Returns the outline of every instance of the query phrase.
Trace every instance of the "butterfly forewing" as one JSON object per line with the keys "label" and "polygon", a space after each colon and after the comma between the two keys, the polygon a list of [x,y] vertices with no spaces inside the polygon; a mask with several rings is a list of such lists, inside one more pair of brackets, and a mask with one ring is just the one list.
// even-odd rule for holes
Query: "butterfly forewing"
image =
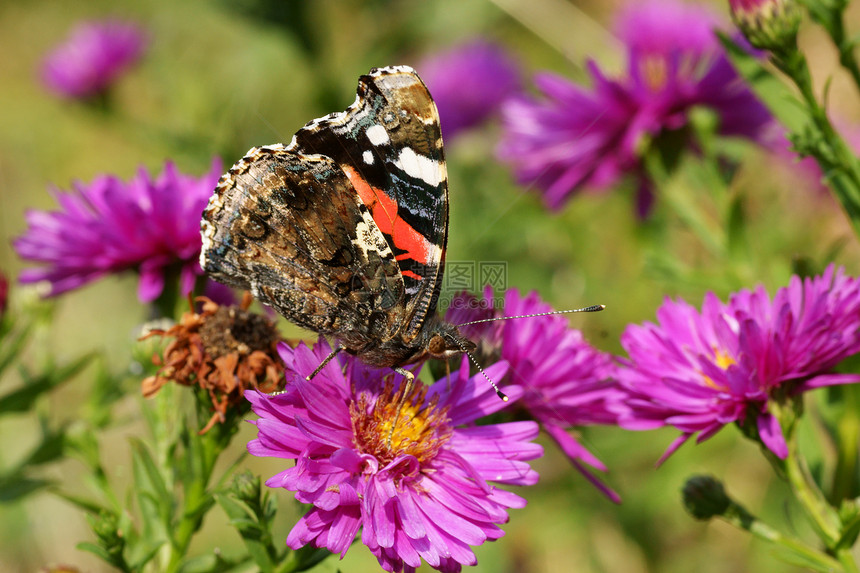
{"label": "butterfly forewing", "polygon": [[448,225],[447,174],[437,110],[428,90],[414,71],[404,66],[373,70],[360,78],[356,102],[345,111],[312,121],[295,135],[291,148],[302,153],[324,154],[337,162],[352,183],[355,190],[370,210],[374,220],[391,247],[401,271],[406,295],[405,313],[407,318],[400,336],[406,341],[411,340],[420,330],[427,316],[434,312],[442,277]]}

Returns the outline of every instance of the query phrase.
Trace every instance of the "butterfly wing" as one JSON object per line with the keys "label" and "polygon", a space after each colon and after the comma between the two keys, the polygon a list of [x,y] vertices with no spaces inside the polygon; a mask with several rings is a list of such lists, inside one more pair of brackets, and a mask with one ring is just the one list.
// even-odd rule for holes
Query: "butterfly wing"
{"label": "butterfly wing", "polygon": [[278,144],[254,149],[222,177],[203,215],[201,265],[208,274],[220,282],[251,291],[256,298],[273,307],[296,324],[324,334],[336,334],[354,347],[370,341],[390,339],[398,333],[404,320],[404,287],[399,268],[387,241],[373,221],[370,211],[357,195],[351,181],[331,158],[319,155],[303,155]]}
{"label": "butterfly wing", "polygon": [[374,221],[390,246],[399,267],[405,289],[406,301],[402,339],[408,343],[420,330],[427,316],[435,311],[443,272],[448,222],[448,198],[447,173],[437,109],[425,85],[411,68],[404,66],[375,69],[360,78],[355,103],[345,111],[312,121],[296,133],[290,147],[300,153],[326,155],[338,164],[370,211]]}

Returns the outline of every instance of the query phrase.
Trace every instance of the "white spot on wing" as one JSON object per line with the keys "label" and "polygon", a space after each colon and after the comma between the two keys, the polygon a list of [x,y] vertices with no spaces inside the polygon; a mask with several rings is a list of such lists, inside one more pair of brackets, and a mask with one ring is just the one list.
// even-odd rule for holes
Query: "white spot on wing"
{"label": "white spot on wing", "polygon": [[383,126],[379,125],[373,125],[366,130],[366,134],[372,145],[377,146],[388,144],[390,140],[387,132]]}
{"label": "white spot on wing", "polygon": [[443,177],[443,173],[440,163],[428,157],[417,154],[410,148],[406,146],[401,152],[394,164],[410,176],[419,179],[432,186],[438,186],[441,182]]}
{"label": "white spot on wing", "polygon": [[374,161],[373,153],[369,150],[365,150],[362,155],[364,163],[368,165],[372,165]]}
{"label": "white spot on wing", "polygon": [[369,252],[375,252],[381,258],[393,258],[393,254],[387,242],[384,237],[380,232],[369,211],[365,210],[362,213],[362,221],[356,225],[356,239],[351,242],[362,252],[365,260],[369,259]]}

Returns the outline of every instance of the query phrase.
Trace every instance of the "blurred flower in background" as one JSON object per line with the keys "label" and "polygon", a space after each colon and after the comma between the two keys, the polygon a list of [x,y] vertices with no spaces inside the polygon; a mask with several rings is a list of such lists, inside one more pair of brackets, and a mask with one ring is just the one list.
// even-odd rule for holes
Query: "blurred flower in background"
{"label": "blurred flower in background", "polygon": [[154,180],[142,167],[132,181],[124,182],[113,175],[101,175],[89,184],[75,182],[71,192],[54,191],[61,210],[50,212],[31,210],[26,213],[28,231],[12,242],[21,259],[48,265],[44,267],[23,270],[19,278],[22,283],[48,282],[50,288],[46,295],[53,296],[74,289],[108,274],[133,269],[139,272],[138,298],[144,302],[154,301],[162,292],[169,274],[178,274],[182,294],[191,292],[197,275],[203,274],[197,261],[202,244],[199,229],[201,215],[222,172],[221,161],[215,159],[209,172],[198,178],[180,173],[171,162],[167,162],[161,175]]}
{"label": "blurred flower in background", "polygon": [[718,118],[720,135],[743,137],[762,142],[773,119],[733,70],[713,32],[720,22],[706,7],[673,0],[648,0],[629,4],[616,18],[616,33],[626,46],[628,63],[627,75],[617,80],[607,78],[594,61],[587,62],[587,69],[593,80],[592,88],[581,87],[560,76],[544,72],[536,76],[535,83],[543,98],[525,97],[512,98],[501,107],[505,136],[499,148],[499,157],[512,164],[519,182],[536,186],[543,194],[547,205],[554,210],[562,208],[571,195],[585,187],[603,190],[611,188],[624,176],[631,175],[638,181],[638,214],[646,216],[652,204],[653,189],[642,160],[651,145],[661,145],[660,135],[685,128],[694,107],[711,109]]}
{"label": "blurred flower in background", "polygon": [[476,39],[424,60],[416,68],[432,94],[439,111],[443,137],[448,141],[462,131],[476,126],[497,114],[503,100],[521,91],[521,76],[518,64],[501,46],[482,39]]}
{"label": "blurred flower in background", "polygon": [[[507,381],[523,388],[525,394],[515,405],[525,409],[557,443],[578,470],[613,501],[621,501],[616,493],[598,480],[585,466],[607,471],[606,466],[582,445],[568,431],[576,427],[599,424],[616,425],[617,417],[609,403],[624,396],[613,379],[615,366],[611,355],[597,350],[587,343],[579,330],[571,328],[564,316],[548,315],[511,320],[502,320],[461,327],[461,331],[479,344],[479,352],[492,355],[491,360],[503,359],[510,365]],[[505,292],[503,309],[494,313],[486,310],[496,308],[492,287],[487,287],[482,300],[468,294],[459,295],[452,302],[445,319],[455,324],[492,318],[551,313],[553,309],[533,292],[524,297],[515,288]]]}
{"label": "blurred flower in background", "polygon": [[215,412],[201,431],[205,432],[216,422],[225,422],[229,408],[244,402],[243,395],[245,390],[251,388],[267,393],[277,390],[283,378],[284,369],[277,353],[277,345],[281,338],[274,322],[267,317],[247,311],[252,300],[248,292],[240,306],[222,306],[202,296],[202,312],[187,311],[178,323],[167,330],[151,329],[142,339],[158,336],[175,339],[163,350],[163,356],[155,356],[152,361],[160,367],[157,374],[146,378],[141,385],[144,397],[152,397],[165,384],[172,381],[182,385],[199,387],[209,394]]}
{"label": "blurred flower in background", "polygon": [[8,294],[9,288],[8,281],[5,274],[0,270],[0,319],[2,319],[5,314],[8,304]]}
{"label": "blurred flower in background", "polygon": [[65,41],[46,56],[42,68],[42,80],[48,88],[63,97],[85,99],[104,93],[118,77],[139,60],[146,46],[146,34],[137,24],[115,20],[96,21],[84,22],[77,25]]}
{"label": "blurred flower in background", "polygon": [[753,291],[742,290],[724,304],[711,292],[706,296],[701,312],[685,302],[668,300],[657,310],[658,324],[629,325],[620,341],[630,357],[627,367],[619,368],[617,376],[628,397],[615,405],[621,408],[619,426],[632,430],[644,430],[670,425],[684,432],[664,454],[663,460],[696,433],[698,443],[708,439],[728,423],[749,421],[764,444],[781,459],[787,455],[786,443],[778,420],[767,406],[777,392],[787,397],[822,386],[860,382],[860,375],[829,373],[841,360],[860,351],[860,280],[847,276],[831,264],[821,276],[803,279],[793,276],[789,286],[779,289],[772,301],[762,286]]}
{"label": "blurred flower in background", "polygon": [[[335,361],[321,370],[311,382],[305,379],[331,351],[323,339],[312,349],[300,344],[295,350],[279,346],[287,369],[286,393],[268,397],[252,391],[245,393],[260,419],[255,422],[259,435],[247,445],[250,454],[296,460],[296,464],[266,481],[266,485],[296,491],[296,500],[313,506],[288,535],[287,545],[294,550],[309,543],[344,555],[361,529],[361,539],[387,571],[414,571],[423,561],[440,571],[460,571],[462,566],[477,563],[471,548],[505,534],[497,525],[508,521],[508,508],[524,507],[525,500],[488,482],[532,486],[539,477],[526,461],[541,457],[543,448],[530,442],[539,434],[537,425],[530,421],[474,426],[472,422],[505,407],[480,373],[470,378],[465,356],[460,370],[428,387],[417,383],[399,408],[403,377],[364,365],[353,357],[345,357],[344,371]],[[487,374],[498,379],[505,375],[505,364],[488,366]],[[513,401],[523,395],[519,387],[506,388]]]}

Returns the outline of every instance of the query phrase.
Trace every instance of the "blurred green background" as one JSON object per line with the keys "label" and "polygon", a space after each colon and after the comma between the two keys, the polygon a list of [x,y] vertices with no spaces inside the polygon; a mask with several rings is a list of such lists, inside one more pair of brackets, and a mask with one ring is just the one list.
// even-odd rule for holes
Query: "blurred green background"
{"label": "blurred green background", "polygon": [[[545,68],[581,80],[583,59],[591,56],[614,72],[623,69],[623,57],[607,29],[617,2],[568,2],[564,0],[320,1],[265,2],[253,0],[107,2],[6,1],[0,7],[0,268],[12,279],[23,268],[8,240],[24,231],[24,209],[55,209],[48,188],[110,172],[128,180],[140,165],[156,174],[169,158],[184,172],[200,175],[217,155],[229,166],[253,146],[287,141],[309,119],[344,108],[353,101],[357,77],[377,65],[410,64],[419,70],[421,59],[479,35],[502,44],[519,60],[527,76]],[[743,160],[729,191],[743,200],[747,239],[742,255],[706,250],[659,197],[653,220],[641,224],[634,215],[632,187],[578,196],[559,214],[548,214],[536,194],[525,194],[493,156],[500,128],[493,124],[453,140],[446,148],[450,177],[449,260],[507,261],[509,286],[537,291],[558,309],[604,303],[607,311],[571,320],[597,348],[620,354],[619,337],[628,323],[651,320],[664,296],[681,296],[697,306],[708,289],[721,295],[762,282],[772,291],[787,283],[793,260],[808,259],[819,265],[833,259],[858,273],[858,244],[836,202],[794,167],[751,146],[732,148]],[[679,490],[693,472],[720,476],[736,499],[784,531],[807,537],[798,508],[783,502],[786,492],[758,451],[731,426],[702,446],[686,445],[658,470],[652,466],[677,433],[674,429],[639,434],[601,426],[582,430],[582,441],[611,468],[605,479],[625,500],[619,507],[605,500],[546,439],[547,455],[533,464],[542,476],[538,486],[519,492],[529,500],[528,508],[512,511],[505,538],[477,549],[480,572],[643,571],[710,573],[795,570],[776,560],[765,546],[721,523],[695,523],[682,509]],[[150,46],[140,64],[116,83],[111,114],[57,98],[42,88],[38,76],[41,59],[78,20],[108,16],[137,21],[150,32]],[[136,276],[105,279],[60,298],[51,330],[41,332],[22,360],[35,362],[49,354],[65,361],[92,350],[104,351],[113,370],[126,368],[146,310],[136,299]],[[82,515],[55,497],[42,493],[15,505],[0,505],[0,571],[33,571],[50,564],[69,563],[91,572],[108,570],[94,557],[74,547],[92,536]],[[860,123],[856,94],[836,69],[836,57],[813,30],[803,34],[819,87],[834,73],[829,102],[835,113],[850,123]],[[128,437],[142,434],[139,409],[146,406],[132,385],[119,408],[123,426],[100,438],[118,484],[129,479]],[[17,459],[33,445],[36,417],[16,416],[0,421],[0,465]],[[236,551],[241,542],[218,509],[210,513],[193,552]],[[39,407],[51,418],[68,419],[88,388],[90,369]],[[678,180],[676,192],[703,206],[716,226],[721,218],[693,161]],[[318,571],[377,570],[376,560],[361,546],[354,546],[343,562],[328,559]],[[73,460],[46,470],[67,489],[87,491],[87,478]],[[299,512],[287,492],[281,492],[280,530],[284,538]],[[275,460],[247,459],[246,466],[266,478],[280,470]],[[237,453],[254,433],[249,425],[233,443]],[[33,293],[13,286],[13,306]],[[282,321],[284,334],[308,336]]]}

